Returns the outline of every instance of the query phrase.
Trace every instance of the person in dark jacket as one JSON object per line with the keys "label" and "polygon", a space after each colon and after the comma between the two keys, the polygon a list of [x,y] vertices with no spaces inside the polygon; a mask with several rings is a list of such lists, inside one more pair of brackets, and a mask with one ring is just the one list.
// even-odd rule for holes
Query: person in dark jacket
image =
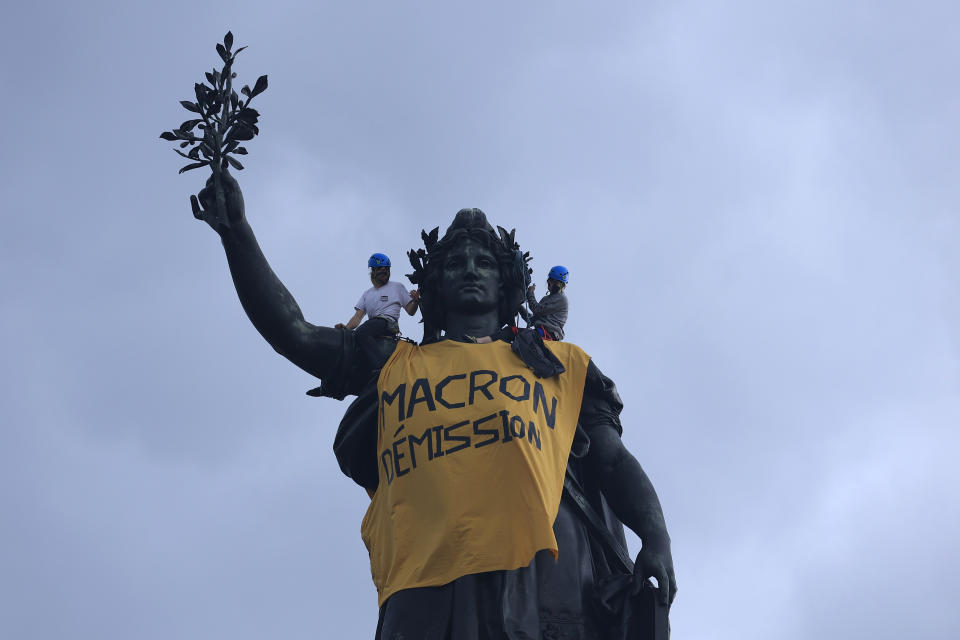
{"label": "person in dark jacket", "polygon": [[557,265],[550,269],[547,280],[548,294],[538,302],[533,295],[536,284],[531,284],[527,291],[526,296],[531,313],[525,318],[530,325],[538,328],[545,339],[563,340],[564,336],[563,328],[567,320],[568,314],[568,301],[564,291],[569,279],[569,271],[565,266]]}

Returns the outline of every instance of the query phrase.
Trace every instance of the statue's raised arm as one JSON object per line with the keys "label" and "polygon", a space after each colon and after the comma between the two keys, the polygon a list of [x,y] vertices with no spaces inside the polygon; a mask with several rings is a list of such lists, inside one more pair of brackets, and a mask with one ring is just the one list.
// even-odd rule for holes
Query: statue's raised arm
{"label": "statue's raised arm", "polygon": [[179,104],[191,114],[180,126],[160,134],[159,138],[178,144],[174,152],[191,162],[180,169],[180,173],[208,167],[213,171],[200,195],[190,197],[194,216],[208,223],[221,237],[237,292],[244,310],[256,328],[275,350],[306,371],[318,377],[324,378],[337,366],[343,343],[343,332],[334,328],[318,327],[306,322],[296,301],[270,268],[245,217],[243,197],[238,183],[229,173],[228,168],[244,169],[237,157],[248,153],[243,144],[259,135],[259,112],[250,106],[251,101],[268,88],[267,75],[260,76],[252,86],[244,85],[238,92],[235,88],[236,73],[234,67],[237,55],[247,47],[234,48],[234,36],[229,30],[215,48],[223,64],[204,74],[206,82],[194,84],[195,101],[183,100]]}
{"label": "statue's raised arm", "polygon": [[[342,347],[343,333],[337,329],[312,325],[305,320],[297,302],[273,271],[265,257],[246,218],[243,196],[239,184],[228,171],[220,172],[219,187],[212,174],[197,200],[192,199],[195,217],[203,220],[220,235],[236,290],[245,312],[258,331],[276,351],[307,372],[320,378],[326,377],[337,364]],[[217,197],[220,188],[222,200]],[[225,204],[221,209],[218,200]]]}

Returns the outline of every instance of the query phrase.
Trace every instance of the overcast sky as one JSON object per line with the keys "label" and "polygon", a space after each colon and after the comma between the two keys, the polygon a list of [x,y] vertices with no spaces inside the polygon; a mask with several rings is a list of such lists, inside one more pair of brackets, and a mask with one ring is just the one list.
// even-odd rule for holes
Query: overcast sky
{"label": "overcast sky", "polygon": [[[372,638],[377,602],[359,529],[367,495],[339,472],[330,445],[345,404],[303,395],[318,382],[277,355],[254,330],[238,305],[217,235],[191,217],[188,199],[206,179],[201,170],[177,176],[181,161],[157,135],[188,117],[178,104],[219,60],[213,48],[228,28],[247,49],[236,62],[242,84],[269,73],[270,87],[258,101],[262,128],[239,175],[251,222],[272,265],[314,324],[345,322],[367,281],[365,260],[374,250],[390,254],[402,280],[405,250],[418,245],[422,228],[445,227],[460,207],[481,207],[532,252],[539,291],[552,264],[571,268],[569,339],[583,347],[618,385],[625,402],[625,439],[659,490],[671,533],[680,592],[672,611],[673,637],[700,640],[960,638],[960,500],[960,268],[957,171],[960,166],[960,6],[955,2],[365,2],[58,2],[6,6],[0,28],[0,337],[0,638],[109,640]],[[420,338],[416,319],[403,316],[403,333]]]}

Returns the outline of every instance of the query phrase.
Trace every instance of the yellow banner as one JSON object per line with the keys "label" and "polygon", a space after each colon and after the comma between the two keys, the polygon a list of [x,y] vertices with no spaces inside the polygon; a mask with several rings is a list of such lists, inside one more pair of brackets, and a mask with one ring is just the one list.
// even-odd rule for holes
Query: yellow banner
{"label": "yellow banner", "polygon": [[444,341],[424,346],[401,342],[379,376],[378,460],[379,483],[361,527],[381,605],[394,592],[407,588],[442,585],[466,574],[526,567],[539,549],[558,552],[552,526],[558,511],[567,461],[579,414],[589,357],[578,346],[564,342],[546,342],[568,371],[548,379],[536,378],[504,341],[478,345]]}

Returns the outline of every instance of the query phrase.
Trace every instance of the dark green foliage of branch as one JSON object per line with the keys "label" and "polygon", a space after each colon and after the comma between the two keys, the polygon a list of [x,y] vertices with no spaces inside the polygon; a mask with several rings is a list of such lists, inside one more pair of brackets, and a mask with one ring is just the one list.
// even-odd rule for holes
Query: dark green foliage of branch
{"label": "dark green foliage of branch", "polygon": [[242,98],[233,88],[233,79],[237,77],[232,68],[236,57],[246,46],[231,52],[234,36],[228,31],[222,42],[216,45],[216,50],[223,62],[223,67],[205,73],[206,83],[198,83],[194,85],[195,101],[181,100],[180,104],[188,111],[200,117],[184,121],[178,128],[161,133],[159,138],[180,144],[175,152],[191,162],[180,169],[180,173],[209,165],[217,176],[222,169],[230,167],[240,170],[244,166],[232,155],[246,155],[247,151],[239,142],[252,140],[259,132],[258,126],[259,112],[249,106],[252,99],[267,89],[268,84],[266,75],[259,76],[252,89],[245,85],[241,90]]}

